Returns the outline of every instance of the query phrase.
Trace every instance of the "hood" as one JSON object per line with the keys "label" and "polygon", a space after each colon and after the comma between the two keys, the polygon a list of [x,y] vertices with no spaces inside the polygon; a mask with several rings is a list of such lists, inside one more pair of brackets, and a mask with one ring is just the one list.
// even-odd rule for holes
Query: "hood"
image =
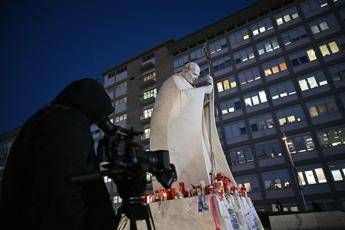
{"label": "hood", "polygon": [[62,105],[74,108],[85,114],[90,121],[90,123],[96,123],[106,116],[110,115],[114,110],[110,98],[101,84],[97,81],[89,78],[85,78],[80,80],[74,81],[61,91],[53,101],[52,104]]}

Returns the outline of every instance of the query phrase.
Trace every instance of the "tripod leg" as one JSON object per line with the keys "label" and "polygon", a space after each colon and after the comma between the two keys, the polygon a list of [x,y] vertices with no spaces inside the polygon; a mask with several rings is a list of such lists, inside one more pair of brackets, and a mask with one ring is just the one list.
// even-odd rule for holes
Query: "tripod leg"
{"label": "tripod leg", "polygon": [[124,219],[127,217],[121,215],[121,213],[118,213],[115,217],[114,223],[115,225],[115,229],[118,230],[124,229],[125,225],[126,227],[127,222],[128,221]]}
{"label": "tripod leg", "polygon": [[152,225],[154,230],[156,230],[153,217],[152,214],[151,209],[149,205],[147,205],[147,213],[148,211],[149,221],[148,219],[149,223],[151,219],[152,222]]}

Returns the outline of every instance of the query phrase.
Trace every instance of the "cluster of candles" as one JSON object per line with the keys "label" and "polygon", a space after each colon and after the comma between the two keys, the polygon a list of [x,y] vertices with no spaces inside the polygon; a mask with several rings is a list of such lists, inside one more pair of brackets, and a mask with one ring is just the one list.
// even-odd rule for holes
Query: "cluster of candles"
{"label": "cluster of candles", "polygon": [[206,186],[204,182],[200,180],[200,184],[196,186],[191,185],[191,189],[186,189],[183,181],[179,182],[179,188],[177,192],[175,188],[155,190],[154,194],[146,194],[143,198],[143,202],[147,203],[151,203],[153,202],[185,198],[203,195],[207,195],[215,193],[221,196],[225,194],[243,196],[247,196],[246,188],[243,186],[238,188],[233,181],[229,178],[225,176],[221,173],[218,173],[214,179],[214,183]]}

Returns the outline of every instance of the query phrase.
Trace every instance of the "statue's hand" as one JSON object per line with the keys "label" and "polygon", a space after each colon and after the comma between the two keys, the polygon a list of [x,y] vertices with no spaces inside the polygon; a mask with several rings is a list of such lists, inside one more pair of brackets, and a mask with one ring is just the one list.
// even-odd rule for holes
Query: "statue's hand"
{"label": "statue's hand", "polygon": [[210,85],[206,86],[207,90],[206,91],[207,94],[211,94],[213,91],[214,86],[213,79],[210,75],[207,76],[208,82]]}
{"label": "statue's hand", "polygon": [[213,80],[213,76],[212,78],[209,74],[207,77],[208,81],[209,84],[212,85],[212,88],[214,83]]}

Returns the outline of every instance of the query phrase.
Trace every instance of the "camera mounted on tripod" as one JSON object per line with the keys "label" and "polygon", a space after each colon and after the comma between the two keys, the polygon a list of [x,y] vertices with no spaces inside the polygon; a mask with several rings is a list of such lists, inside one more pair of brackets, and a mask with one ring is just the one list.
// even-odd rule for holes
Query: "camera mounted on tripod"
{"label": "camera mounted on tripod", "polygon": [[119,194],[125,202],[126,198],[142,195],[146,188],[146,173],[150,173],[155,176],[164,188],[170,188],[173,182],[177,179],[175,167],[170,161],[169,152],[165,150],[151,151],[145,151],[142,146],[134,141],[134,138],[142,134],[142,132],[138,132],[132,129],[134,128],[128,129],[112,124],[108,118],[104,118],[101,122],[98,123],[98,127],[105,133],[104,137],[100,141],[97,149],[98,155],[106,165],[102,166],[106,168],[105,174],[114,180],[117,186]]}

